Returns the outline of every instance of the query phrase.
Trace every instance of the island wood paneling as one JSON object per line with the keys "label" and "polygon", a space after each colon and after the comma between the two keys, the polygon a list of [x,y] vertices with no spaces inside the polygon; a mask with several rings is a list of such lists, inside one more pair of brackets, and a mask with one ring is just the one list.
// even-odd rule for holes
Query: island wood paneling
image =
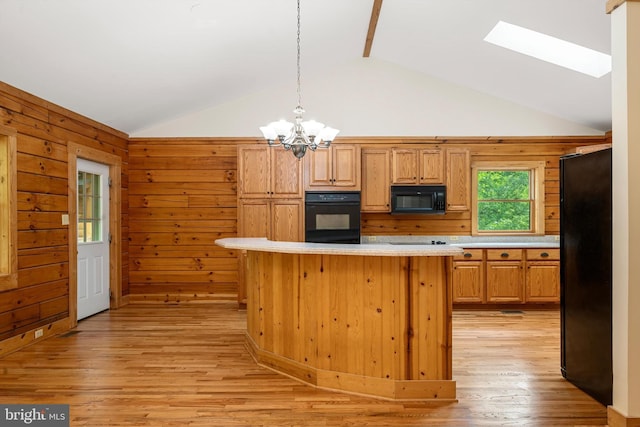
{"label": "island wood paneling", "polygon": [[[44,327],[45,335],[60,328],[59,322],[69,316],[69,232],[67,225],[62,225],[62,214],[68,213],[68,143],[74,143],[120,157],[122,161],[122,201],[127,200],[128,142],[127,135],[8,85],[0,82],[0,124],[17,131],[17,179],[18,287],[0,293],[0,353],[14,350],[33,341],[33,335],[25,332]],[[127,206],[122,206],[122,256],[125,260],[128,255],[128,235]],[[128,268],[122,270],[122,295],[128,294]]]}
{"label": "island wood paneling", "polygon": [[154,139],[131,139],[129,147],[130,160],[129,185],[130,259],[129,257],[130,301],[176,303],[236,300],[238,275],[236,253],[213,245],[216,238],[235,237],[237,232],[237,182],[236,177],[238,140],[213,138]]}
{"label": "island wood paneling", "polygon": [[260,252],[249,250],[247,254],[247,337],[249,349],[260,363],[316,386],[396,399],[455,399],[455,385],[451,372],[451,302],[444,257],[370,256]]}

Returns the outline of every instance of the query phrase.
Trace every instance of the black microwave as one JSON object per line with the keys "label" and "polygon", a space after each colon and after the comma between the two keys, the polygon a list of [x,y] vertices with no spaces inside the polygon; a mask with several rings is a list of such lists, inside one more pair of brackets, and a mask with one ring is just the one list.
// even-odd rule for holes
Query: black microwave
{"label": "black microwave", "polygon": [[404,213],[411,214],[444,214],[446,203],[446,187],[442,185],[408,185],[404,186],[396,185],[391,185],[391,213],[396,214]]}

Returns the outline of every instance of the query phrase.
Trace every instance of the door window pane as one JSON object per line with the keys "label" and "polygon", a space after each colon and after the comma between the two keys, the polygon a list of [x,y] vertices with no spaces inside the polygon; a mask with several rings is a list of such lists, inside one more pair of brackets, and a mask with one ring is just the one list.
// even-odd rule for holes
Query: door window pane
{"label": "door window pane", "polygon": [[102,241],[102,209],[103,197],[101,193],[101,176],[87,172],[79,171],[78,174],[78,242],[93,242]]}

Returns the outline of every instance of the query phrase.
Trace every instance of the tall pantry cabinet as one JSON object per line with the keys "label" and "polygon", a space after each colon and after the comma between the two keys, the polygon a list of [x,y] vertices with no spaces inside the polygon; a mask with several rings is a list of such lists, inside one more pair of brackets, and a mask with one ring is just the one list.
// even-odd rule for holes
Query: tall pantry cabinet
{"label": "tall pantry cabinet", "polygon": [[[238,147],[238,218],[237,233],[238,237],[264,237],[276,241],[304,241],[304,208],[302,178],[302,161],[298,160],[291,152],[279,147],[272,147],[262,144],[242,145]],[[239,261],[238,300],[243,305],[246,301],[246,287],[244,281],[245,254],[240,254]]]}

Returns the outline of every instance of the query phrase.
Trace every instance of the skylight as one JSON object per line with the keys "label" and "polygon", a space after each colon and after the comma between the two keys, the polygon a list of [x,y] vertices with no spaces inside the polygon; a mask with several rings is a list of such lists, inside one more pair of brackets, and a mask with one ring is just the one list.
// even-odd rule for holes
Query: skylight
{"label": "skylight", "polygon": [[545,61],[598,78],[603,76],[611,71],[611,56],[576,44],[506,22],[499,21],[484,39],[487,42]]}

